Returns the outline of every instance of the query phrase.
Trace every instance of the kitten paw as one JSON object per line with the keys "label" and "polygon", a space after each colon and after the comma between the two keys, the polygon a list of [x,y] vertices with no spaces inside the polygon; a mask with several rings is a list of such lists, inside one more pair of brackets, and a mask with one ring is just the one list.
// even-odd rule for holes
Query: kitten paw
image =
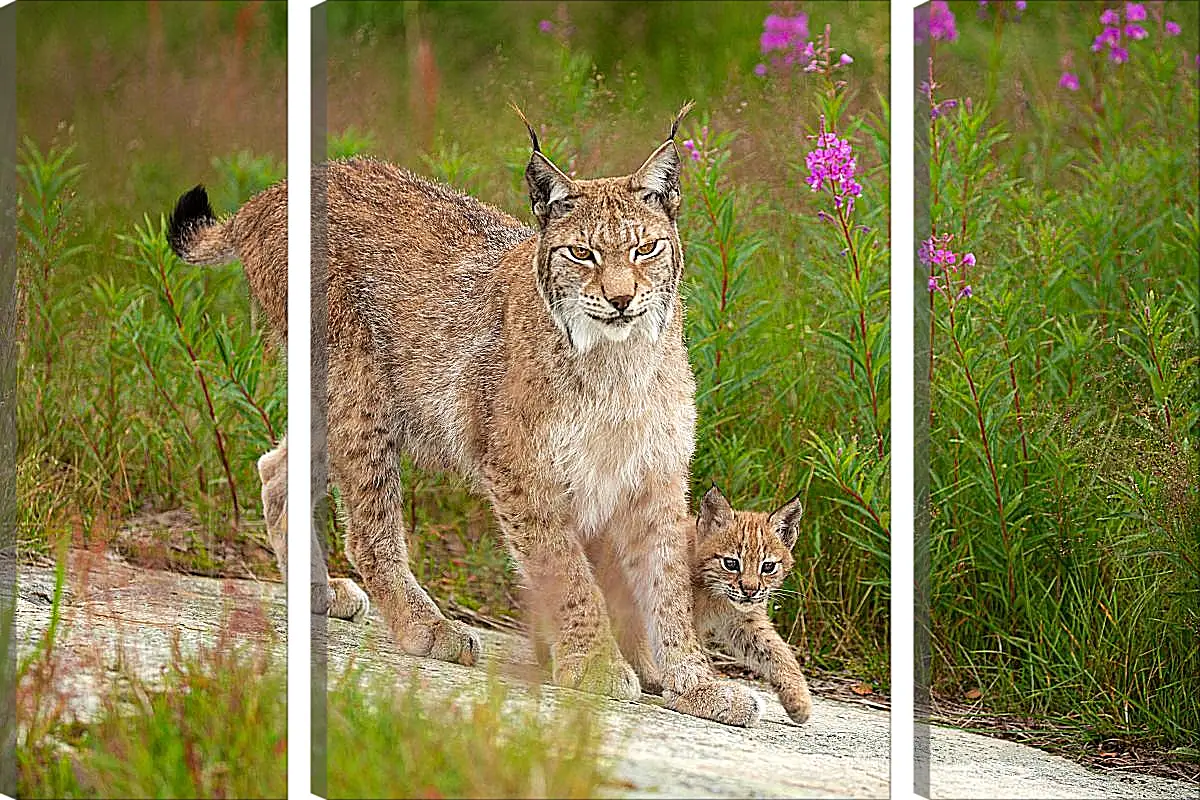
{"label": "kitten paw", "polygon": [[808,721],[811,716],[812,708],[811,702],[793,707],[785,707],[785,710],[791,719],[798,724],[803,724]]}
{"label": "kitten paw", "polygon": [[709,681],[695,686],[681,694],[663,692],[668,701],[667,707],[678,712],[737,727],[752,727],[760,721],[765,705],[756,692],[730,681]]}
{"label": "kitten paw", "polygon": [[330,578],[329,582],[330,596],[329,617],[358,623],[362,623],[368,615],[370,608],[370,602],[366,593],[352,580],[348,578]]}
{"label": "kitten paw", "polygon": [[805,689],[791,692],[785,691],[780,692],[780,700],[789,717],[798,724],[802,724],[810,719],[813,707],[810,693]]}
{"label": "kitten paw", "polygon": [[632,667],[619,656],[613,657],[606,654],[570,655],[554,659],[552,679],[555,684],[622,700],[632,700],[640,697],[641,687],[637,676]]}

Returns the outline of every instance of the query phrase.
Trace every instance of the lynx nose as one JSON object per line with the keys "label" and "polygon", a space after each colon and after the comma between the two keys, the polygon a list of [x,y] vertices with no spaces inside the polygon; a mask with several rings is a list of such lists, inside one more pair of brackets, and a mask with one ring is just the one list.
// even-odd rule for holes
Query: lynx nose
{"label": "lynx nose", "polygon": [[608,298],[609,303],[620,312],[624,313],[634,298],[632,295],[619,295],[614,297]]}

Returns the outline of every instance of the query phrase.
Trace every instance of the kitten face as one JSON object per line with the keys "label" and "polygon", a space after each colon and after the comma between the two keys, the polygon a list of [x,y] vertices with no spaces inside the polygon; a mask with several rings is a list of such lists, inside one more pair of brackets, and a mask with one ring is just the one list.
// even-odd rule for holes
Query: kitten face
{"label": "kitten face", "polygon": [[725,599],[737,610],[746,612],[765,606],[771,591],[779,587],[794,564],[791,549],[796,540],[802,510],[798,497],[771,514],[733,510],[715,485],[704,497],[697,523],[697,537],[693,563],[693,577],[703,589],[715,597]]}

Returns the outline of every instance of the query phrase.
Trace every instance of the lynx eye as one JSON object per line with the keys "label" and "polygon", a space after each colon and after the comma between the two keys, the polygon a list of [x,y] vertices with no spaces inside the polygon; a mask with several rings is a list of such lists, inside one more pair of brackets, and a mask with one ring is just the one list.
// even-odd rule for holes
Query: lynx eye
{"label": "lynx eye", "polygon": [[727,557],[722,557],[722,566],[728,571],[733,572],[739,571],[740,567],[740,562],[737,558]]}
{"label": "lynx eye", "polygon": [[778,562],[770,561],[765,561],[761,566],[761,574],[768,575],[774,574],[778,566]]}
{"label": "lynx eye", "polygon": [[572,245],[566,248],[568,254],[571,259],[580,262],[589,262],[595,260],[591,250],[585,247]]}
{"label": "lynx eye", "polygon": [[663,240],[662,239],[645,243],[634,249],[635,256],[647,257],[655,254],[662,249]]}

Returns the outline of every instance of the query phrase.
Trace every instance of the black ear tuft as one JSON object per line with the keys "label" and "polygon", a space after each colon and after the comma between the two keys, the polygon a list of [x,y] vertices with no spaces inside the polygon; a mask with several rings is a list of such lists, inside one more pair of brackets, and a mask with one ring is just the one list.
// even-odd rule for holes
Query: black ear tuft
{"label": "black ear tuft", "polygon": [[676,136],[679,127],[682,121],[694,106],[694,101],[688,100],[679,111],[673,121],[670,131],[669,140],[674,140]]}
{"label": "black ear tuft", "polygon": [[168,222],[167,236],[168,242],[174,252],[183,258],[188,238],[193,230],[215,222],[215,215],[210,203],[204,186],[198,185],[179,198]]}
{"label": "black ear tuft", "polygon": [[776,534],[787,548],[793,549],[799,533],[799,525],[803,512],[803,508],[799,493],[781,507],[770,515],[768,519],[768,525]]}
{"label": "black ear tuft", "polygon": [[538,139],[533,127],[521,109],[515,103],[510,101],[509,105],[518,115],[526,127],[532,142],[532,148],[534,153],[541,153]]}
{"label": "black ear tuft", "polygon": [[510,106],[518,115],[526,127],[531,139],[533,152],[525,171],[525,178],[530,194],[531,208],[540,225],[543,229],[551,218],[567,213],[570,209],[569,197],[573,196],[575,187],[574,182],[553,164],[542,151],[535,131],[522,111],[514,102],[510,102]]}

